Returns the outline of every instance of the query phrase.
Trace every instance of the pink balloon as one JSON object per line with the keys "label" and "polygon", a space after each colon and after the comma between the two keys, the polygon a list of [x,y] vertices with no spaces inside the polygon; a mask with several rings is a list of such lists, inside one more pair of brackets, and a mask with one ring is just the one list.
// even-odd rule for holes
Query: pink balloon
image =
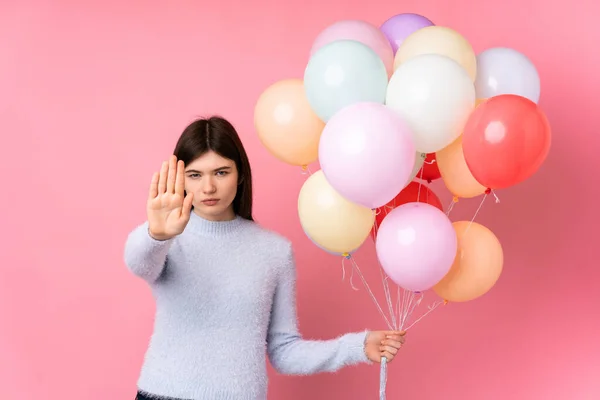
{"label": "pink balloon", "polygon": [[363,102],[347,106],[332,116],[321,133],[318,151],[320,166],[329,184],[341,195],[351,201],[373,209],[385,205],[399,193],[410,179],[415,162],[416,152],[412,134],[408,126],[398,114],[383,104],[367,102]]}
{"label": "pink balloon", "polygon": [[369,47],[377,53],[384,63],[390,78],[393,72],[394,54],[392,46],[387,38],[381,30],[375,26],[364,21],[356,20],[342,20],[331,25],[321,32],[314,41],[311,51],[311,56],[319,49],[325,45],[338,40],[352,40],[360,42]]}
{"label": "pink balloon", "polygon": [[390,212],[383,220],[378,230],[376,242],[376,250],[379,261],[390,279],[404,289],[414,291],[423,291],[429,289],[439,282],[450,270],[457,252],[457,237],[451,222],[444,212],[426,203],[415,202],[401,205]]}

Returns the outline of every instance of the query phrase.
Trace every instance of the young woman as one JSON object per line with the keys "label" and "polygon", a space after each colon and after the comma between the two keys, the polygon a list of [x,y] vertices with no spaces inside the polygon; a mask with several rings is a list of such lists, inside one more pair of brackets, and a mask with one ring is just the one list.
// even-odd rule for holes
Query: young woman
{"label": "young woman", "polygon": [[404,341],[404,332],[383,331],[350,333],[328,341],[302,339],[297,326],[295,296],[295,267],[291,242],[285,238],[258,225],[252,217],[252,176],[247,156],[236,130],[228,121],[219,117],[195,120],[186,128],[177,142],[173,155],[152,178],[147,203],[147,220],[129,234],[125,248],[125,263],[131,271],[149,283],[156,301],[155,325],[138,382],[137,399],[265,400],[267,391],[266,353],[275,370],[285,374],[310,374],[331,371],[362,362],[379,362],[383,355],[391,362]]}

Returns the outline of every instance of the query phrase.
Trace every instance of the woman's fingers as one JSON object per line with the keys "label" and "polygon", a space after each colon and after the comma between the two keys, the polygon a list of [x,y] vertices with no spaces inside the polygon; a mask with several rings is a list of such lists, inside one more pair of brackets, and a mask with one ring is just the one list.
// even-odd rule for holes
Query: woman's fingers
{"label": "woman's fingers", "polygon": [[193,201],[193,193],[188,193],[185,197],[183,202],[182,211],[182,216],[187,219],[190,215]]}
{"label": "woman's fingers", "polygon": [[380,347],[380,350],[383,352],[390,353],[388,354],[396,355],[399,349],[392,346],[389,346],[385,345]]}
{"label": "woman's fingers", "polygon": [[152,177],[152,178],[149,190],[149,199],[153,199],[158,195],[158,191],[159,173],[155,172]]}
{"label": "woman's fingers", "polygon": [[172,194],[180,194],[183,198],[185,183],[184,169],[185,167],[183,161],[177,161],[177,157],[173,156],[168,161],[164,161],[161,166],[160,172],[153,175],[149,191],[149,198],[154,198],[165,193]]}
{"label": "woman's fingers", "polygon": [[[403,341],[391,339],[386,339],[381,342],[380,350],[382,357],[386,357],[387,360],[390,361],[396,356],[399,350],[402,346]],[[402,337],[394,337],[397,339],[405,339]]]}
{"label": "woman's fingers", "polygon": [[167,182],[167,178],[169,166],[168,162],[164,161],[162,164],[159,177],[158,188],[158,195],[162,194],[166,192]]}
{"label": "woman's fingers", "polygon": [[386,339],[389,339],[397,341],[401,343],[405,343],[406,338],[405,337],[405,333],[390,333],[386,335]]}
{"label": "woman's fingers", "polygon": [[184,173],[185,167],[184,162],[180,160],[180,161],[177,162],[177,168],[175,186],[175,192],[183,197],[184,196],[185,184],[185,178]]}
{"label": "woman's fingers", "polygon": [[169,162],[167,180],[167,185],[166,192],[170,194],[174,193],[175,189],[175,185],[177,170],[177,160],[175,156],[174,155],[170,157]]}
{"label": "woman's fingers", "polygon": [[382,345],[389,346],[396,348],[400,348],[404,342],[402,341],[394,340],[390,339],[386,339],[381,342]]}
{"label": "woman's fingers", "polygon": [[385,357],[387,361],[387,362],[391,362],[394,359],[395,355],[388,351],[384,351],[381,353],[381,357]]}

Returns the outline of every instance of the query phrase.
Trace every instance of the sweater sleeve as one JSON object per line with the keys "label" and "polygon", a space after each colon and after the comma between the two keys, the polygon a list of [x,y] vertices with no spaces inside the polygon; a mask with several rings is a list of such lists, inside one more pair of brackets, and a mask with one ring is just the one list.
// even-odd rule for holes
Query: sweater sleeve
{"label": "sweater sleeve", "polygon": [[367,332],[348,333],[335,339],[327,340],[306,340],[302,338],[298,330],[296,308],[296,274],[291,245],[286,258],[286,264],[280,274],[274,298],[267,340],[267,349],[270,362],[277,371],[283,374],[306,375],[324,372],[335,372],[343,367],[360,363],[370,363],[364,351],[364,344]]}
{"label": "sweater sleeve", "polygon": [[128,269],[134,274],[150,283],[156,281],[161,274],[165,266],[168,252],[171,245],[174,239],[162,241],[157,240],[151,237],[148,230],[148,222],[145,222],[138,226],[130,232],[125,243],[124,256],[125,263]]}

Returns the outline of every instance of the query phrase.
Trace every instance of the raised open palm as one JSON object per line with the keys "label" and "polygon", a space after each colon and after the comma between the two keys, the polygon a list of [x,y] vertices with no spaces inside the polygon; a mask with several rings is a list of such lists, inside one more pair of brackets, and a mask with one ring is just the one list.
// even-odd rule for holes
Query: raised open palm
{"label": "raised open palm", "polygon": [[183,161],[177,161],[176,157],[172,156],[168,162],[163,162],[160,172],[154,174],[151,182],[147,204],[147,216],[149,224],[149,232],[152,237],[159,240],[166,240],[182,233],[190,218],[193,196],[191,192],[184,196],[184,165]]}

